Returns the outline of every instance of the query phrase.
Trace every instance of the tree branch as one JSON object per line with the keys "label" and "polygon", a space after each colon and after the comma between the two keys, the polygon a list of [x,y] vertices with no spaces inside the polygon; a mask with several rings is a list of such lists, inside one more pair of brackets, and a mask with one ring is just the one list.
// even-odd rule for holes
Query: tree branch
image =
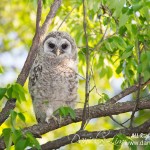
{"label": "tree branch", "polygon": [[7,118],[8,118],[10,110],[14,109],[15,108],[15,104],[16,100],[14,99],[10,99],[12,100],[7,101],[5,105],[5,109],[2,109],[1,113],[0,114],[0,126],[6,119]]}
{"label": "tree branch", "polygon": [[[132,111],[136,104],[136,101],[130,101],[128,102],[119,103],[113,104],[101,104],[89,107],[89,117],[88,119],[103,117],[109,116],[112,115],[117,115],[123,113]],[[70,124],[82,121],[82,115],[83,109],[77,109],[75,110],[76,114],[76,118],[77,119],[73,120],[69,116],[62,119],[60,124],[58,126],[57,122],[52,119],[50,120],[50,124],[44,123],[40,123],[36,125],[31,126],[24,129],[23,130],[24,134],[26,132],[31,132],[35,137],[39,137],[39,136],[48,132],[59,128]],[[139,106],[137,110],[135,111],[146,109],[150,109],[150,97],[145,97],[139,102]],[[1,138],[0,143],[0,148],[5,148],[3,140]],[[58,115],[57,118],[58,119],[59,119]]]}
{"label": "tree branch", "polygon": [[41,15],[40,14],[42,10],[41,9],[41,5],[40,0],[38,1],[37,16],[38,14],[36,24],[37,29],[35,30],[39,32],[36,32],[34,37],[33,40],[32,45],[30,49],[30,51],[24,65],[22,70],[18,77],[17,82],[18,83],[22,85],[24,85],[25,82],[29,74],[29,72],[35,59],[38,49],[39,46],[43,40],[47,31],[48,31],[48,27],[49,27],[52,21],[52,20],[56,14],[57,11],[61,4],[61,0],[54,0],[54,1],[48,14],[40,30],[38,30],[39,26],[40,18],[42,17],[40,17]]}
{"label": "tree branch", "polygon": [[47,143],[42,145],[42,150],[56,149],[69,144],[74,143],[78,141],[84,139],[82,140],[93,139],[104,139],[113,138],[115,135],[120,134],[125,134],[127,136],[132,136],[132,134],[149,133],[150,131],[148,128],[150,127],[150,120],[147,121],[141,125],[137,127],[125,129],[113,130],[96,131],[91,132],[85,131],[81,131],[74,134],[69,135],[53,141],[47,142]]}
{"label": "tree branch", "polygon": [[[140,97],[140,93],[141,79],[141,74],[139,71],[138,76],[138,87],[137,96],[136,100],[137,98],[135,108],[133,110],[131,116],[130,127],[134,126],[133,125],[133,122],[136,110],[138,108]],[[139,44],[138,38],[135,43],[136,51],[137,49],[138,61],[138,67],[141,63],[141,60],[140,62],[141,58],[141,54]]]}
{"label": "tree branch", "polygon": [[[108,105],[103,105],[101,104],[89,107],[89,118],[87,119],[90,119],[104,117],[112,115],[117,115],[123,113],[132,111],[135,106],[136,102],[134,101],[130,101],[128,102],[119,103]],[[62,119],[60,124],[59,125],[52,119],[49,121],[51,122],[50,124],[44,123],[40,123],[31,127],[25,128],[24,131],[25,132],[29,131],[30,132],[35,135],[41,135],[53,130],[54,130],[72,123],[74,123],[82,121],[82,115],[83,109],[77,109],[75,110],[76,114],[76,119],[74,120],[72,120],[69,116],[65,118]],[[150,98],[148,97],[149,98],[145,98],[141,101],[140,101],[138,110],[149,109],[150,109]],[[59,117],[58,118],[59,120]]]}
{"label": "tree branch", "polygon": [[[127,88],[119,93],[119,94],[116,95],[106,102],[108,104],[113,104],[117,102],[122,98],[138,90],[139,86],[138,84],[136,84],[132,86],[128,88]],[[149,84],[150,84],[150,79],[144,83],[143,82],[140,86],[140,89]]]}

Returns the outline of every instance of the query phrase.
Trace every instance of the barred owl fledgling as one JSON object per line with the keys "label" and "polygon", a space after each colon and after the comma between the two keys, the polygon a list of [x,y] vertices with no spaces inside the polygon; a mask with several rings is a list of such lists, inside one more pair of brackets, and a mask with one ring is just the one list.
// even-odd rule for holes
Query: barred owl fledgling
{"label": "barred owl fledgling", "polygon": [[52,116],[52,114],[55,110],[64,105],[71,106],[69,107],[74,107],[75,103],[77,99],[77,90],[78,86],[77,71],[77,50],[75,42],[70,35],[65,32],[61,32],[57,31],[56,32],[52,32],[48,34],[40,47],[36,58],[30,72],[29,79],[29,91],[31,95],[33,101],[33,105],[36,117],[38,121],[42,122],[47,121],[45,122],[49,122],[49,120]]}

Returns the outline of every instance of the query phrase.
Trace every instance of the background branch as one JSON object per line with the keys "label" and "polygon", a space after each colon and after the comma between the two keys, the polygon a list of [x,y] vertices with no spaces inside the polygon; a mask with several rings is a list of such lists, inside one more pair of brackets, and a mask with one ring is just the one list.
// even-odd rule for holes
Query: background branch
{"label": "background branch", "polygon": [[[138,90],[139,88],[138,89],[139,85],[137,84],[136,84],[132,86],[128,88],[127,88],[119,93],[119,94],[116,95],[106,102],[106,103],[113,104],[120,100],[122,98]],[[140,89],[149,84],[150,84],[150,78],[149,80],[143,83],[141,83],[140,88]]]}
{"label": "background branch", "polygon": [[[130,127],[134,126],[133,125],[133,121],[135,116],[136,109],[138,108],[140,97],[140,91],[141,87],[140,89],[141,83],[141,74],[139,71],[138,76],[138,87],[137,96],[135,108],[133,110],[131,116]],[[139,45],[139,41],[137,40],[136,39],[135,46],[137,51],[138,59],[138,67],[141,63],[141,60],[140,62],[141,58],[141,54]]]}
{"label": "background branch", "polygon": [[89,71],[90,57],[88,43],[87,27],[86,20],[86,15],[87,17],[86,12],[85,0],[83,0],[83,25],[84,31],[86,42],[86,55],[85,53],[86,57],[86,76],[85,91],[85,101],[84,105],[83,114],[82,118],[83,118],[81,126],[81,129],[79,130],[83,130],[85,126],[86,122],[86,121],[88,118],[88,113],[86,113],[87,111],[87,105],[89,108],[88,104],[90,91],[89,93],[90,89],[89,84],[90,79],[89,78]]}
{"label": "background branch", "polygon": [[81,131],[74,134],[72,134],[68,136],[66,136],[56,140],[48,142],[48,143],[42,145],[42,150],[46,150],[60,148],[62,146],[77,142],[78,141],[84,139],[82,140],[93,139],[105,139],[112,138],[116,135],[119,134],[123,134],[127,136],[132,136],[132,134],[149,133],[150,131],[148,128],[150,127],[150,120],[147,121],[141,125],[137,127],[125,129],[113,130],[96,131],[91,132],[85,131]]}

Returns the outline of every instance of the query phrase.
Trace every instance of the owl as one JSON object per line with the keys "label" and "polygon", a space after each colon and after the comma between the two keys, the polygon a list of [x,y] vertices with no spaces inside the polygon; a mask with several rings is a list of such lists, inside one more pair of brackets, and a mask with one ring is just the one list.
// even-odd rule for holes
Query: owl
{"label": "owl", "polygon": [[34,111],[38,122],[45,122],[49,123],[49,121],[52,117],[53,116],[53,112],[62,106],[68,106],[74,108],[78,96],[77,92],[78,84],[78,80],[77,76],[78,72],[77,65],[77,48],[75,42],[71,36],[68,33],[64,32],[57,31],[53,32],[50,32],[43,41],[43,42],[39,47],[37,55],[29,74],[29,91],[32,98]]}

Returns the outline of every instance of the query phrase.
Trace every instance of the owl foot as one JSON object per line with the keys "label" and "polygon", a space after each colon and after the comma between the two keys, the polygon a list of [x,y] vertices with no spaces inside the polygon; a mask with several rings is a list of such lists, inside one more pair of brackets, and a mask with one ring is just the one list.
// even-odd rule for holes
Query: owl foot
{"label": "owl foot", "polygon": [[49,124],[52,122],[49,120],[53,119],[55,123],[59,124],[57,125],[60,126],[61,122],[61,118],[58,119],[58,118],[53,115],[49,116],[51,117],[46,117],[45,122],[47,122]]}

